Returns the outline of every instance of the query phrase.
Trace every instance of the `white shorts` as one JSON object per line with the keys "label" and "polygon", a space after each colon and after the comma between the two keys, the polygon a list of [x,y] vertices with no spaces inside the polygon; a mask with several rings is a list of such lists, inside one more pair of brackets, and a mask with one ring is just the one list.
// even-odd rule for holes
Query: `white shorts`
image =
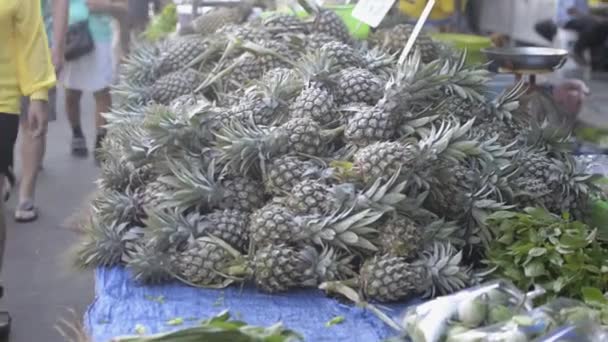
{"label": "white shorts", "polygon": [[95,42],[95,48],[91,53],[74,60],[66,62],[62,74],[62,82],[67,89],[78,90],[88,92],[96,92],[108,88],[112,84],[113,78],[114,68],[112,42]]}

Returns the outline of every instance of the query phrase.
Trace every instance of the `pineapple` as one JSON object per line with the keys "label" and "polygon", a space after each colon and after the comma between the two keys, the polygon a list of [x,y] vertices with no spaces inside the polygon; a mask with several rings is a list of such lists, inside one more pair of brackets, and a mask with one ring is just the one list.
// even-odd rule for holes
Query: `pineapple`
{"label": "pineapple", "polygon": [[402,257],[410,260],[414,258],[426,248],[430,246],[435,242],[439,242],[443,241],[452,243],[454,245],[461,245],[464,243],[456,236],[459,231],[460,227],[453,222],[447,222],[443,220],[438,220],[426,225],[421,224],[406,216],[399,215],[385,223],[378,229],[380,234],[378,245],[381,246],[381,252],[388,255]]}
{"label": "pineapple", "polygon": [[327,43],[336,42],[340,40],[333,36],[323,33],[313,33],[305,36],[306,49],[309,51],[317,51],[321,49],[321,47]]}
{"label": "pineapple", "polygon": [[231,116],[248,120],[252,120],[255,124],[262,125],[272,125],[283,122],[288,115],[288,108],[286,104],[300,90],[301,86],[300,81],[290,74],[280,74],[270,80],[263,79],[255,85],[247,95],[244,101],[237,106],[230,110]]}
{"label": "pineapple", "polygon": [[330,248],[325,249],[320,253],[312,246],[295,247],[284,245],[269,245],[256,251],[253,261],[254,275],[256,286],[266,292],[272,293],[283,292],[295,287],[316,287],[320,282],[342,280],[353,276],[354,272],[350,264],[354,256],[345,257]]}
{"label": "pineapple", "polygon": [[209,35],[214,33],[225,26],[231,24],[243,23],[251,13],[253,8],[253,1],[248,0],[240,2],[238,6],[230,7],[216,7],[209,11],[208,11],[194,19],[191,24],[193,31],[201,35]]}
{"label": "pineapple", "polygon": [[333,42],[329,42],[325,44],[321,47],[321,53],[325,53],[330,58],[334,60],[336,65],[339,69],[343,69],[351,67],[364,67],[364,60],[357,50],[346,44],[341,42]]}
{"label": "pineapple", "polygon": [[310,31],[314,33],[323,33],[334,37],[345,43],[351,43],[352,41],[349,31],[342,19],[334,12],[328,9],[321,8],[312,0],[298,0],[299,3],[308,13],[313,15],[313,19],[310,23]]}
{"label": "pineapple", "polygon": [[452,293],[467,287],[471,283],[472,279],[469,268],[461,266],[462,253],[455,250],[449,243],[435,243],[432,247],[422,252],[417,260],[408,262],[405,258],[387,255],[374,257],[366,261],[363,265],[360,272],[360,287],[367,298],[382,302],[389,302],[403,300],[419,294],[424,298],[435,297],[435,295],[444,295]]}
{"label": "pineapple", "polygon": [[152,85],[158,77],[158,70],[160,62],[160,57],[163,51],[167,50],[166,43],[154,43],[133,41],[129,54],[122,62],[119,68],[119,78],[121,82],[128,82],[139,87]]}
{"label": "pineapple", "polygon": [[185,36],[171,42],[170,48],[161,54],[159,59],[158,72],[159,76],[165,75],[177,71],[187,66],[205,52],[209,47],[208,41],[198,36]]}
{"label": "pineapple", "polygon": [[262,20],[262,24],[266,30],[270,32],[274,35],[279,35],[287,33],[302,33],[306,34],[308,30],[306,24],[295,16],[288,14],[276,13],[267,17]]}
{"label": "pineapple", "polygon": [[172,174],[160,177],[159,181],[166,184],[174,189],[173,195],[166,199],[163,206],[179,208],[183,210],[192,208],[207,209],[217,208],[222,209],[234,209],[246,211],[250,211],[264,204],[263,184],[248,177],[236,176],[217,177],[215,173],[215,164],[213,160],[204,171],[200,162],[192,159],[181,161],[170,158],[167,163]]}
{"label": "pineapple", "polygon": [[148,229],[149,238],[155,241],[158,249],[165,251],[171,246],[175,246],[179,247],[190,239],[205,236],[214,236],[220,238],[228,243],[235,248],[242,251],[246,248],[248,242],[247,229],[249,222],[249,214],[242,211],[230,209],[224,210],[216,210],[204,215],[195,212],[187,213],[182,213],[178,210],[171,211],[165,210],[149,210],[145,224]]}
{"label": "pineapple", "polygon": [[208,214],[202,216],[198,219],[197,232],[196,236],[214,236],[219,238],[226,242],[239,251],[244,252],[248,246],[248,235],[249,213],[237,210],[229,209],[223,210],[216,210]]}
{"label": "pineapple", "polygon": [[389,80],[394,69],[397,61],[396,56],[382,51],[382,50],[375,48],[370,50],[366,51],[363,57],[364,61],[364,67],[373,73],[378,77],[384,81],[388,81]]}
{"label": "pineapple", "polygon": [[233,39],[237,39],[251,41],[255,42],[263,40],[268,40],[272,38],[270,34],[266,31],[254,26],[235,25],[227,25],[217,31],[220,37],[223,35],[229,38]]}
{"label": "pineapple", "polygon": [[303,180],[295,185],[290,192],[285,205],[294,213],[300,215],[328,215],[332,212],[338,209],[336,200],[333,197],[332,190],[326,185],[316,180]]}
{"label": "pineapple", "polygon": [[158,284],[165,283],[173,278],[172,274],[171,259],[172,252],[164,251],[160,251],[154,246],[154,242],[137,241],[128,245],[128,252],[123,256],[122,260],[126,265],[127,270],[129,270],[134,280],[146,284]]}
{"label": "pineapple", "polygon": [[383,82],[371,72],[366,69],[353,67],[352,67],[341,70],[337,77],[336,92],[337,104],[362,103],[371,105],[375,105],[382,96]]}
{"label": "pineapple", "polygon": [[291,107],[292,118],[300,118],[309,117],[321,125],[325,126],[334,123],[338,120],[338,116],[337,107],[332,93],[325,87],[310,86],[304,88],[298,97],[296,98]]}
{"label": "pineapple", "polygon": [[317,123],[307,118],[295,118],[278,127],[269,127],[236,121],[232,121],[230,125],[222,128],[217,134],[217,146],[220,151],[218,159],[221,164],[226,164],[235,172],[248,174],[252,172],[255,174],[261,172],[263,177],[266,172],[266,162],[272,158],[292,152],[313,156],[322,156],[327,146],[324,144],[340,131],[322,131]]}
{"label": "pineapple", "polygon": [[75,251],[76,255],[76,263],[80,268],[109,267],[119,265],[124,257],[128,252],[128,244],[132,241],[139,239],[138,228],[130,226],[129,222],[122,223],[117,221],[105,222],[93,215],[84,226],[85,235],[81,241],[77,246]]}
{"label": "pineapple", "polygon": [[160,104],[168,104],[173,100],[183,95],[193,93],[201,80],[200,74],[196,71],[191,69],[180,71],[176,71],[165,75],[156,80],[152,86],[146,89],[143,89],[139,96],[137,103],[147,102],[148,100],[152,100]]}
{"label": "pineapple", "polygon": [[129,190],[123,193],[113,190],[106,190],[98,192],[92,204],[93,209],[97,217],[104,222],[110,222],[114,221],[127,224],[130,226],[142,225],[141,219],[145,218],[145,215],[141,201],[141,197],[138,193],[134,193]]}
{"label": "pineapple", "polygon": [[218,288],[223,288],[234,282],[234,278],[224,276],[227,275],[232,275],[231,266],[243,265],[242,256],[228,244],[220,239],[212,237],[203,237],[196,239],[191,239],[185,249],[174,254],[171,259],[172,268],[177,278],[185,283],[201,287]]}
{"label": "pineapple", "polygon": [[293,156],[283,156],[272,160],[272,162],[269,166],[267,176],[265,183],[267,191],[279,196],[291,192],[295,185],[303,179],[318,174],[320,170],[320,166],[316,163],[312,161],[303,160],[300,158]]}
{"label": "pineapple", "polygon": [[[372,47],[378,47],[387,51],[390,53],[401,53],[413,31],[414,26],[407,24],[400,24],[388,29],[379,29],[371,35],[370,34],[369,41]],[[420,50],[422,54],[421,56],[424,63],[429,63],[435,60],[439,57],[439,50],[438,46],[427,33],[421,32],[417,38],[415,43],[414,48]]]}
{"label": "pineapple", "polygon": [[346,210],[335,212],[328,216],[297,216],[285,207],[275,204],[269,204],[256,211],[251,218],[250,229],[250,236],[255,245],[293,243],[309,241],[318,245],[324,245],[328,244],[345,250],[356,249],[362,252],[374,251],[378,248],[369,241],[375,234],[375,229],[371,228],[371,224],[380,219],[383,213],[377,213],[369,209],[357,212]]}
{"label": "pineapple", "polygon": [[315,180],[305,180],[297,184],[292,190],[287,198],[286,205],[290,210],[297,214],[304,215],[327,215],[341,208],[353,208],[357,210],[373,209],[379,212],[394,212],[401,210],[406,198],[402,193],[406,186],[406,182],[396,183],[400,172],[396,172],[390,179],[378,178],[366,188],[358,189],[358,186],[352,183],[343,183],[330,186],[321,181]]}
{"label": "pineapple", "polygon": [[172,188],[166,184],[157,180],[155,180],[145,185],[143,189],[140,193],[140,199],[141,207],[145,209],[157,209],[162,208],[162,204],[166,197],[170,197],[172,193]]}
{"label": "pineapple", "polygon": [[354,165],[366,181],[370,181],[380,177],[386,177],[391,175],[400,170],[404,172],[409,172],[418,167],[420,160],[417,160],[420,155],[420,150],[418,146],[413,144],[394,142],[377,142],[359,150],[354,157]]}

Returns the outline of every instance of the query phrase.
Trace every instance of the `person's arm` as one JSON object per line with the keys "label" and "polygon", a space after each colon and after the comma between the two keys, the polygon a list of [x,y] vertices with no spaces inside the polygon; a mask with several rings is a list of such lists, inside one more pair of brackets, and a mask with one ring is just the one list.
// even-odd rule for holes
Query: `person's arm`
{"label": "person's arm", "polygon": [[64,60],[66,39],[67,33],[69,13],[69,0],[53,0],[53,37],[52,60],[57,73],[59,73],[63,66]]}
{"label": "person's arm", "polygon": [[17,59],[17,73],[20,90],[26,96],[30,96],[30,106],[28,116],[28,121],[31,131],[38,136],[44,133],[48,116],[46,109],[46,103],[48,96],[48,91],[56,82],[55,72],[51,60],[51,55],[48,45],[47,37],[43,22],[39,0],[22,0],[18,2],[16,14],[14,19],[15,27],[15,44]]}

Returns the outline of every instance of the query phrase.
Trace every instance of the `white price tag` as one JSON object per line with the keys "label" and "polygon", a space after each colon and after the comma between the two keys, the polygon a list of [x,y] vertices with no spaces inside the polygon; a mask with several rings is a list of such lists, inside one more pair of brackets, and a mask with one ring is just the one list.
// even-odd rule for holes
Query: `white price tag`
{"label": "white price tag", "polygon": [[386,15],[393,5],[396,0],[360,0],[355,7],[352,13],[353,17],[369,25],[374,28],[378,26],[382,20]]}

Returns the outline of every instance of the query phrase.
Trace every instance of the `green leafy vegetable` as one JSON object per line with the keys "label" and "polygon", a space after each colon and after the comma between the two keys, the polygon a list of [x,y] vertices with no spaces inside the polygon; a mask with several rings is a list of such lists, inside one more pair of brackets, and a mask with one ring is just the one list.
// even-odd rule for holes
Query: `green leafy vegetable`
{"label": "green leafy vegetable", "polygon": [[184,319],[179,317],[167,321],[166,324],[172,326],[182,325],[184,323]]}
{"label": "green leafy vegetable", "polygon": [[205,321],[199,326],[183,329],[176,331],[147,336],[135,336],[115,337],[111,342],[193,342],[197,341],[218,342],[228,341],[235,342],[286,342],[301,341],[302,337],[295,332],[285,329],[280,323],[266,328],[247,325],[246,323],[240,321],[232,320],[228,312],[224,311],[218,315],[211,318]]}
{"label": "green leafy vegetable", "polygon": [[343,316],[337,316],[325,323],[326,328],[327,327],[331,327],[338,324],[342,324],[345,320],[345,317]]}
{"label": "green leafy vegetable", "polygon": [[[525,290],[532,289],[535,285],[540,286],[547,291],[547,299],[562,296],[580,299],[589,298],[600,299],[596,294],[608,289],[608,251],[598,242],[596,231],[585,224],[577,221],[572,221],[567,214],[560,217],[538,208],[528,208],[524,213],[498,212],[489,216],[487,222],[496,237],[487,250],[485,262],[491,271],[489,277],[507,278],[513,281],[516,286]],[[596,290],[591,290],[583,287],[590,287]]]}

